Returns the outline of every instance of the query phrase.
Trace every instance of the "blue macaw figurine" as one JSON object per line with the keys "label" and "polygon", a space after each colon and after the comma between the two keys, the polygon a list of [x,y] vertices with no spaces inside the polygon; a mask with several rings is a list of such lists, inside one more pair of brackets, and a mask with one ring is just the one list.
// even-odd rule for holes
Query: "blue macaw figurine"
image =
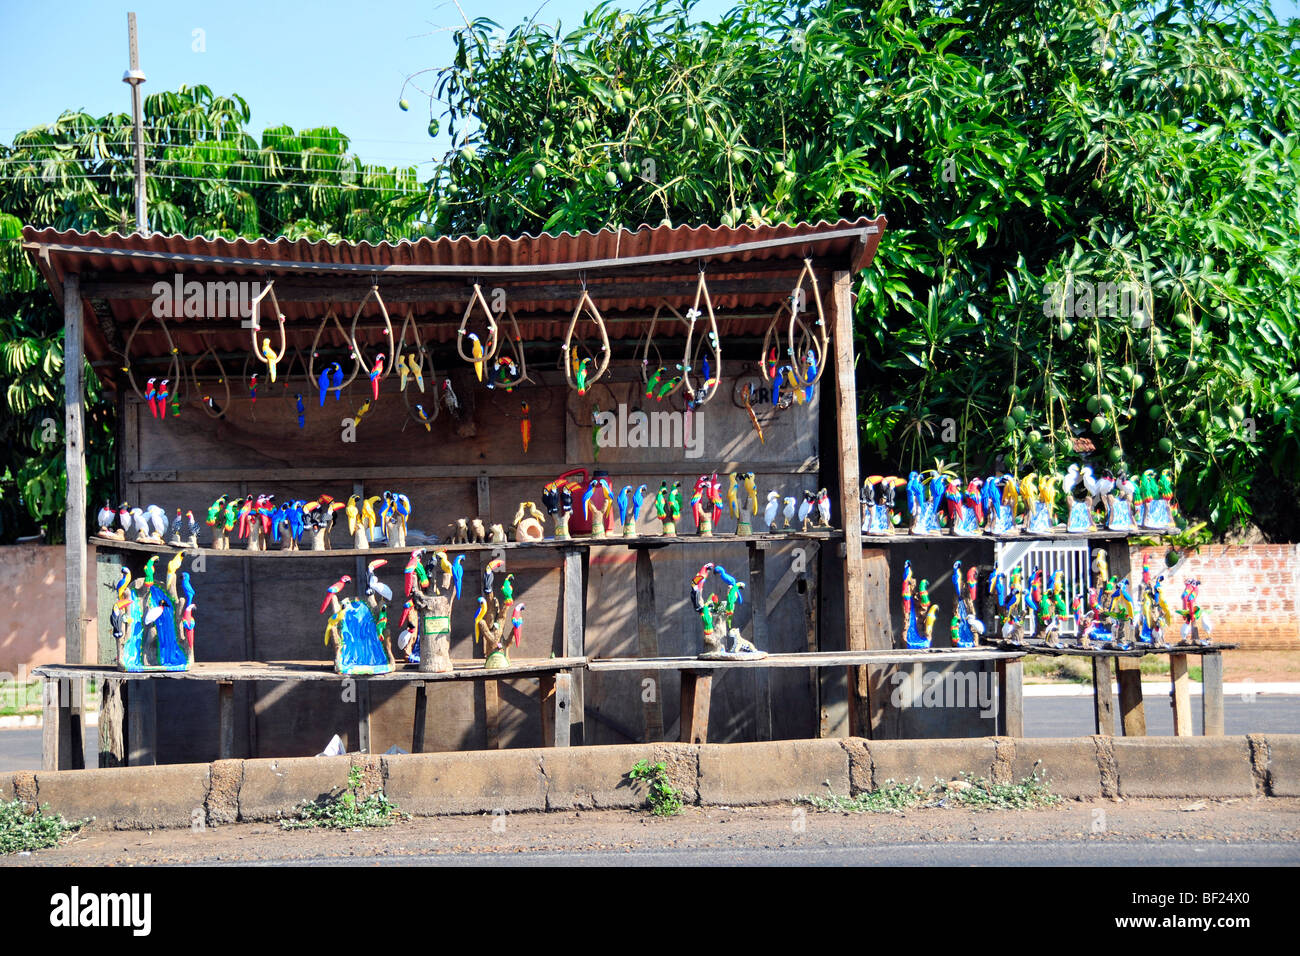
{"label": "blue macaw figurine", "polygon": [[[721,565],[715,565],[714,569],[714,573],[721,578],[726,586],[730,588],[737,584],[737,579],[733,576]],[[737,591],[737,605],[743,603],[743,594]]]}
{"label": "blue macaw figurine", "polygon": [[915,518],[919,516],[925,500],[924,485],[918,472],[911,471],[906,485],[909,514]]}
{"label": "blue macaw figurine", "polygon": [[331,382],[331,386],[335,391],[336,402],[341,399],[341,393],[344,377],[342,367],[335,362],[331,367],[333,371]]}
{"label": "blue macaw figurine", "polygon": [[461,598],[461,587],[462,585],[464,554],[458,555],[453,563],[452,572],[454,584],[454,591],[456,599]]}
{"label": "blue macaw figurine", "polygon": [[996,476],[989,476],[980,490],[980,499],[984,514],[990,517],[994,515],[996,507],[1000,500],[1000,492],[998,486],[998,480]]}
{"label": "blue macaw figurine", "polygon": [[280,526],[283,521],[287,520],[287,514],[290,506],[286,503],[281,503],[272,511],[270,519],[271,525],[271,537],[273,542],[278,544],[281,539],[280,530]]}
{"label": "blue macaw figurine", "polygon": [[1002,572],[998,572],[994,575],[992,584],[996,597],[997,606],[1000,608],[1006,607],[1006,577]]}
{"label": "blue macaw figurine", "polygon": [[[810,349],[807,354],[807,367],[808,369],[806,377],[810,382],[817,375],[817,356],[814,350]],[[809,402],[813,399],[814,386],[810,383],[805,389],[804,393],[805,397],[805,402]]]}
{"label": "blue macaw figurine", "polygon": [[305,428],[305,408],[302,393],[296,393],[296,408],[298,424],[299,428]]}
{"label": "blue macaw figurine", "polygon": [[929,489],[931,497],[931,512],[934,516],[938,514],[945,496],[947,483],[945,478],[941,474],[937,474],[929,483]]}
{"label": "blue macaw figurine", "polygon": [[183,572],[181,576],[182,580],[182,591],[185,597],[185,606],[193,605],[195,592],[190,580],[190,576],[189,572]]}
{"label": "blue macaw figurine", "polygon": [[304,514],[303,509],[306,502],[303,500],[294,500],[287,512],[290,533],[295,541],[300,539],[304,530]]}
{"label": "blue macaw figurine", "polygon": [[634,517],[641,513],[642,504],[647,490],[647,485],[643,484],[638,487],[634,493],[633,498],[632,516]]}
{"label": "blue macaw figurine", "polygon": [[[630,495],[632,491],[632,486],[628,485],[622,488],[619,493],[617,498],[617,502],[619,510],[619,519],[620,525],[626,525],[628,518],[628,512]],[[633,512],[634,514],[639,512],[639,505]]]}

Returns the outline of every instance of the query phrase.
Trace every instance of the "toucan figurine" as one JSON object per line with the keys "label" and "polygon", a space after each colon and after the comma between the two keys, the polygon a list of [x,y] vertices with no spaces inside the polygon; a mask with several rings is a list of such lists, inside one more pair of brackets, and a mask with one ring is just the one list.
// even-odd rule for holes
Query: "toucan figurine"
{"label": "toucan figurine", "polygon": [[375,594],[386,602],[392,599],[391,589],[381,582],[376,575],[376,570],[388,563],[386,559],[378,559],[370,562],[367,566],[368,578],[366,595]]}
{"label": "toucan figurine", "polygon": [[809,530],[809,522],[814,509],[816,505],[816,497],[814,492],[808,491],[803,492],[803,499],[798,508],[798,517],[803,531]]}

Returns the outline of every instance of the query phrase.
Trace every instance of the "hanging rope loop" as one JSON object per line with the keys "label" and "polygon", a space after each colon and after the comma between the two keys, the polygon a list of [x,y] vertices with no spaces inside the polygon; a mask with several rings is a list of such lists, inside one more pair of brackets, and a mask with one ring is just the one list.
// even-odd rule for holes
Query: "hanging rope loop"
{"label": "hanging rope loop", "polygon": [[[483,294],[481,286],[476,282],[473,286],[471,296],[457,331],[456,343],[457,353],[461,359],[472,364],[487,363],[496,355],[498,344],[498,328],[496,320]],[[476,302],[480,305],[486,317],[487,323],[487,341],[480,343],[482,350],[482,356],[475,356],[472,351],[467,353],[464,340],[472,335],[467,328],[469,319],[473,312]]]}
{"label": "hanging rope loop", "polygon": [[[200,407],[210,418],[219,419],[225,417],[227,411],[230,406],[231,394],[229,378],[219,356],[213,347],[209,345],[197,358],[190,368],[190,374]],[[218,372],[218,384],[224,385],[225,401],[223,405],[217,406],[208,392],[203,387],[198,374],[198,369],[208,355],[210,354]]]}
{"label": "hanging rope loop", "polygon": [[325,386],[326,391],[334,392],[338,395],[351,384],[359,372],[362,364],[359,352],[353,347],[350,335],[343,327],[336,313],[331,307],[322,319],[313,338],[307,370],[309,389],[319,385],[315,364],[322,335],[331,319],[343,342],[352,350],[353,370],[346,380],[338,384]]}
{"label": "hanging rope loop", "polygon": [[[274,290],[274,280],[270,280],[252,301],[250,306],[252,354],[269,370],[271,381],[275,382],[277,375],[277,365],[283,359],[287,346],[285,323],[285,317],[281,311]],[[279,352],[271,344],[270,338],[265,338],[261,346],[258,345],[258,334],[261,330],[261,314],[262,302],[269,296],[279,331]]]}
{"label": "hanging rope loop", "polygon": [[[378,288],[378,284],[374,283],[361,301],[353,317],[348,337],[351,348],[357,360],[357,369],[359,370],[366,365],[362,350],[356,336],[358,322],[369,300],[373,297],[379,306],[385,327],[385,335],[391,347],[390,352],[396,348],[390,316]],[[395,359],[378,376],[378,381],[383,381],[391,374]],[[383,356],[384,352],[377,352],[377,363]],[[368,374],[373,366],[367,369]]]}
{"label": "hanging rope loop", "polygon": [[[602,315],[590,296],[584,278],[581,292],[570,321],[561,349],[561,360],[565,370],[566,382],[580,394],[584,394],[607,372],[611,359],[611,349],[607,329]],[[588,311],[589,317],[599,332],[601,343],[598,356],[588,353],[588,358],[578,359],[577,346],[581,341],[575,342],[575,333],[579,318],[585,307]],[[594,371],[589,370],[589,363],[595,363]]]}
{"label": "hanging rope loop", "polygon": [[[689,327],[690,323],[667,300],[661,299],[654,312],[644,340],[640,349],[640,372],[646,398],[654,398],[661,401],[677,393],[683,386],[683,376],[674,373],[674,368],[665,364],[662,354],[653,339],[661,312],[666,309],[684,327]],[[657,365],[654,370],[650,370],[650,351],[653,347]]]}
{"label": "hanging rope loop", "polygon": [[[721,348],[716,318],[708,290],[704,272],[701,267],[693,305],[686,315],[687,337],[683,360],[680,366],[682,381],[688,403],[692,407],[701,407],[714,397],[721,374]],[[703,376],[698,389],[692,381],[691,376],[704,344],[713,355],[713,365],[706,370],[707,356],[700,365]],[[699,338],[695,338],[696,325],[707,313],[708,327]],[[701,301],[705,307],[705,313],[700,310]]]}
{"label": "hanging rope loop", "polygon": [[[828,360],[829,331],[825,318],[817,280],[809,259],[804,259],[804,265],[791,296],[790,315],[786,339],[789,376],[794,386],[801,389],[813,386],[820,380]],[[795,328],[797,323],[804,323],[798,316],[804,309],[803,284],[806,277],[809,282],[816,312],[811,332],[812,348],[805,348],[805,340],[802,336],[797,350],[795,344]]]}

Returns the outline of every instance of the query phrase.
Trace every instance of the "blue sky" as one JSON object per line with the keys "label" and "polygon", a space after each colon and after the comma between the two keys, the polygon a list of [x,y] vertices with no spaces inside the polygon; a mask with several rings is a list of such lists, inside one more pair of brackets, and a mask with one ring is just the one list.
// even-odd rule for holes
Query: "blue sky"
{"label": "blue sky", "polygon": [[[322,0],[312,3],[230,0],[186,4],[168,0],[64,0],[57,8],[14,0],[0,1],[0,142],[9,143],[18,131],[54,120],[64,109],[81,108],[96,116],[130,109],[129,87],[120,80],[128,63],[127,10],[137,13],[142,68],[147,76],[146,93],[205,83],[218,94],[239,93],[251,104],[253,132],[282,123],[300,128],[333,124],[351,138],[353,150],[363,161],[387,164],[426,164],[446,147],[446,135],[436,141],[428,137],[428,97],[408,90],[409,112],[398,109],[404,78],[419,71],[446,65],[451,57],[450,29],[463,22],[455,4],[438,0]],[[495,0],[489,7],[461,0],[469,17],[490,9],[492,18],[507,28],[528,19],[540,9],[539,21],[574,26],[597,0]],[[695,13],[704,19],[734,6],[731,0],[700,0]],[[617,4],[634,10],[637,1]]]}
{"label": "blue sky", "polygon": [[[409,112],[397,108],[406,76],[447,64],[451,55],[450,29],[461,22],[455,3],[438,0],[322,0],[308,4],[245,0],[193,3],[159,0],[66,0],[55,7],[12,0],[0,3],[0,142],[9,143],[17,131],[54,120],[63,109],[82,108],[94,115],[130,110],[129,88],[120,81],[128,62],[126,11],[137,11],[146,93],[205,83],[219,94],[238,93],[251,103],[253,132],[281,122],[297,128],[334,124],[352,139],[353,149],[365,162],[425,165],[446,147],[445,135],[435,142],[427,134],[429,103],[418,91],[408,91]],[[496,0],[485,9],[465,0],[462,4],[470,16],[489,8],[493,19],[508,27],[539,13],[540,21],[575,26],[596,0]],[[700,0],[694,15],[710,19],[732,6],[734,0]],[[1300,16],[1299,0],[1277,0],[1273,7],[1280,18]],[[617,5],[635,9],[638,0],[628,0]]]}

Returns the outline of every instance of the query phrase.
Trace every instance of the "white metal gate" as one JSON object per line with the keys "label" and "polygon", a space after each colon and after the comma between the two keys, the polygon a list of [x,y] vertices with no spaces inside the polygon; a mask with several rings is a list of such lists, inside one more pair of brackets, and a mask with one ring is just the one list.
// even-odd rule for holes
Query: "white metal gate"
{"label": "white metal gate", "polygon": [[[1044,588],[1048,588],[1053,573],[1059,569],[1063,574],[1067,603],[1070,608],[1076,595],[1085,594],[1090,585],[1090,559],[1087,542],[1051,541],[1002,542],[995,543],[995,563],[998,571],[1008,576],[1013,568],[1020,567],[1026,589],[1035,570],[1041,568],[1043,572]],[[1031,636],[1037,632],[1037,610],[1033,607],[1025,628],[1026,636]],[[1075,621],[1071,616],[1062,622],[1061,630],[1063,634],[1075,635]]]}

